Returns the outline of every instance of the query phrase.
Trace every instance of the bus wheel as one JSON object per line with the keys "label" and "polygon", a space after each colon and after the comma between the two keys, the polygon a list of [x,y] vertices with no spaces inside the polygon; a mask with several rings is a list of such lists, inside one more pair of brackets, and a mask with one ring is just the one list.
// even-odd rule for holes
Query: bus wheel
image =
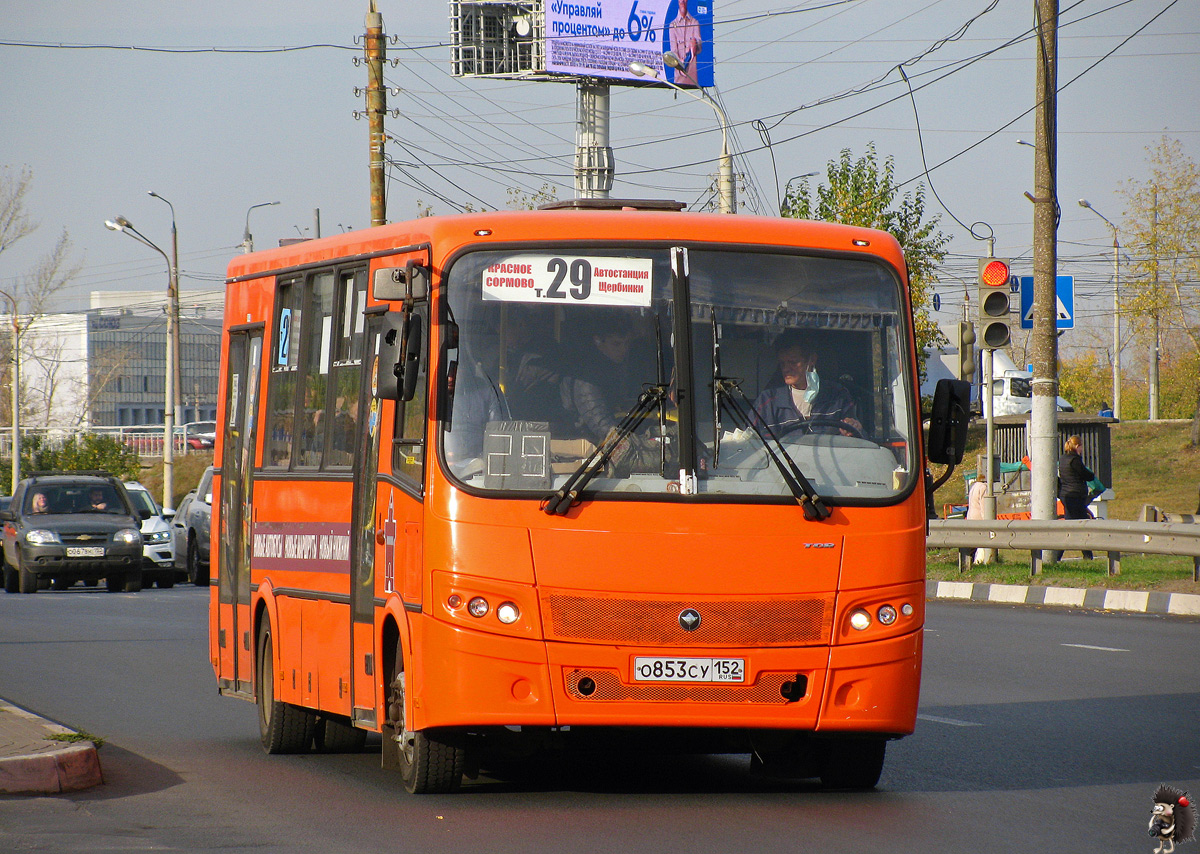
{"label": "bus wheel", "polygon": [[821,746],[819,754],[820,779],[824,787],[838,789],[872,789],[877,784],[882,772],[885,758],[886,740],[882,738],[847,739],[826,741]]}
{"label": "bus wheel", "polygon": [[405,709],[406,699],[406,677],[403,667],[403,652],[401,642],[397,640],[395,660],[388,682],[387,721],[383,731],[383,766],[400,772],[405,789],[411,794],[446,793],[458,790],[466,765],[466,748],[451,734],[407,729]]}
{"label": "bus wheel", "polygon": [[318,751],[329,753],[351,753],[360,751],[365,743],[367,734],[366,730],[355,727],[346,719],[338,717],[321,716],[317,722],[315,732],[315,746]]}
{"label": "bus wheel", "polygon": [[277,701],[274,694],[275,687],[272,637],[268,620],[264,619],[259,631],[257,673],[257,702],[261,744],[268,754],[302,753],[308,750],[313,741],[316,721],[313,713],[293,705]]}

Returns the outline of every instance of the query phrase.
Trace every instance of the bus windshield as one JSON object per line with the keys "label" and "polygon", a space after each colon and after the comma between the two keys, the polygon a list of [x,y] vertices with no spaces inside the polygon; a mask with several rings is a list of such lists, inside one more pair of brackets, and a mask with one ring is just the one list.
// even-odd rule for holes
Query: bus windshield
{"label": "bus windshield", "polygon": [[[731,497],[791,497],[787,467],[793,463],[818,493],[844,504],[892,501],[909,490],[916,475],[916,426],[901,280],[889,266],[867,256],[809,255],[769,248],[702,249],[631,244],[622,246],[491,249],[462,253],[446,270],[446,325],[458,334],[443,337],[438,411],[442,458],[450,474],[470,491],[529,491],[541,496],[563,485],[607,438],[611,448],[586,488],[589,495],[640,493],[642,497],[681,493],[681,468],[695,472],[694,494]],[[694,446],[694,463],[680,459],[680,449]],[[676,319],[686,299],[686,324]],[[688,336],[676,346],[680,329]]]}

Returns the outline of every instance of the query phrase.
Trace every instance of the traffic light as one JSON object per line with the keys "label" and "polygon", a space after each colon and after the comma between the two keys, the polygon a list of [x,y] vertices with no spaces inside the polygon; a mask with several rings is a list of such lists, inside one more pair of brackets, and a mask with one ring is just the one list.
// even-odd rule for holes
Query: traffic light
{"label": "traffic light", "polygon": [[958,344],[959,364],[958,379],[972,382],[975,371],[975,351],[976,335],[973,323],[966,321],[960,321],[958,332]]}
{"label": "traffic light", "polygon": [[1009,324],[1010,301],[1011,293],[1009,285],[1010,265],[1008,260],[992,258],[978,259],[979,340],[982,347],[986,349],[994,349],[1006,347],[1011,339]]}

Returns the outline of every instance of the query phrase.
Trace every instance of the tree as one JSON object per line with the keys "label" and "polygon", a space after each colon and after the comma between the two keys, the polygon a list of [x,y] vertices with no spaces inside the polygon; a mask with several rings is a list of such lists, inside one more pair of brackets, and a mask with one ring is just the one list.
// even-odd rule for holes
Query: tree
{"label": "tree", "polygon": [[[11,322],[4,325],[7,332],[3,339],[4,385],[11,389],[12,350],[14,343],[21,348],[22,361],[35,355],[27,352],[24,346],[27,331],[54,308],[62,290],[66,288],[80,268],[70,262],[71,243],[65,229],[51,251],[39,259],[32,270],[14,279],[16,283],[10,291],[0,291],[5,300],[0,305],[0,311],[19,318],[19,328],[14,332]],[[0,255],[36,230],[37,226],[26,212],[25,199],[32,182],[32,172],[27,168],[17,171],[0,167]],[[53,400],[45,399],[34,404],[29,395],[22,394],[21,416],[49,411]],[[0,396],[0,418],[12,423],[11,398],[11,394]]]}
{"label": "tree", "polygon": [[939,217],[925,218],[925,189],[923,184],[902,196],[894,177],[894,158],[889,156],[880,165],[874,143],[869,143],[865,155],[853,161],[850,149],[842,149],[839,160],[829,162],[827,172],[828,183],[817,187],[815,199],[811,194],[807,177],[794,189],[789,187],[781,206],[781,216],[841,223],[878,229],[891,233],[900,243],[908,269],[909,287],[916,327],[916,345],[924,374],[924,349],[940,346],[948,342],[928,311],[938,266],[946,255],[945,247],[950,238],[938,229]]}
{"label": "tree", "polygon": [[[1181,142],[1164,136],[1156,147],[1148,148],[1149,177],[1142,181],[1130,179],[1121,187],[1126,203],[1124,228],[1126,252],[1130,253],[1123,288],[1122,312],[1130,317],[1135,331],[1148,338],[1152,348],[1158,335],[1168,347],[1183,341],[1193,356],[1200,356],[1200,167],[1183,153]],[[1194,378],[1194,409],[1190,445],[1200,445],[1200,375]]]}

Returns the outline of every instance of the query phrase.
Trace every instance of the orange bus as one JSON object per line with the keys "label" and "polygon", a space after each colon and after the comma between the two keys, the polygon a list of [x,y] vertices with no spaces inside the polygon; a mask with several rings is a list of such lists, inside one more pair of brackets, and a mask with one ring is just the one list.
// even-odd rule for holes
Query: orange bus
{"label": "orange bus", "polygon": [[886,743],[914,729],[921,667],[927,493],[912,316],[903,257],[896,240],[880,231],[793,220],[683,213],[671,202],[648,207],[605,201],[565,203],[540,210],[422,218],[236,257],[228,271],[214,483],[210,655],[221,693],[257,703],[263,747],[270,753],[363,748],[368,731],[381,733],[383,766],[398,770],[409,792],[446,792],[516,743],[551,744],[585,738],[749,755],[764,773],[819,777],[829,787],[872,787],[881,773]]}

